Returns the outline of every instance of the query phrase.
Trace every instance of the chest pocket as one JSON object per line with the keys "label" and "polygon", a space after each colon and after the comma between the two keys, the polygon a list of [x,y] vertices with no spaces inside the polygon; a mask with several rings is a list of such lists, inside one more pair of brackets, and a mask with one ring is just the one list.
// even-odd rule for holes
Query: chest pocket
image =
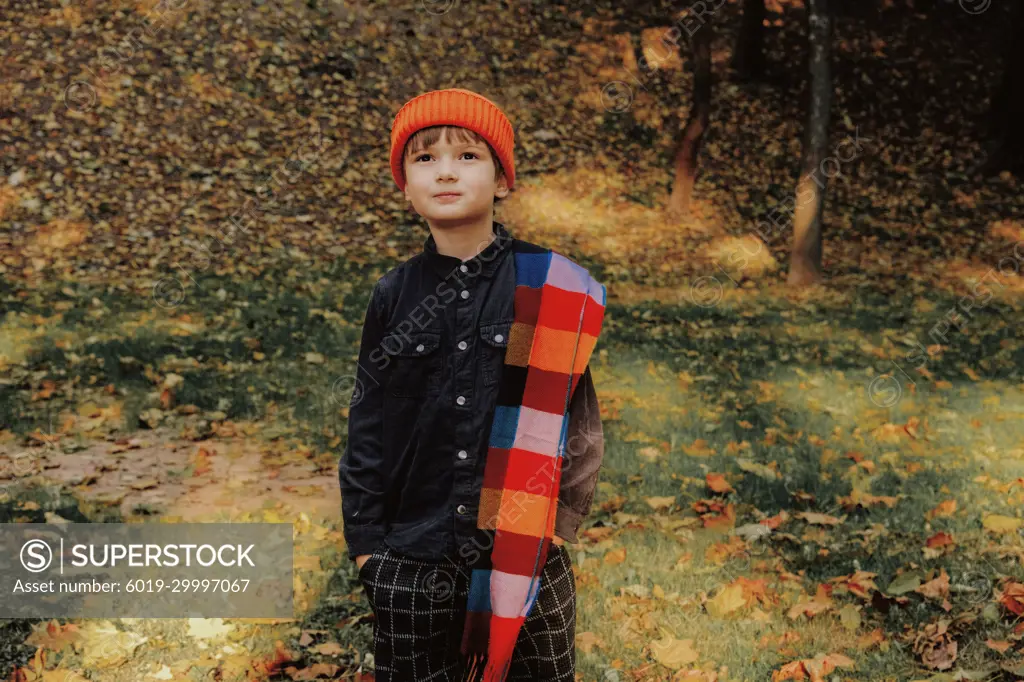
{"label": "chest pocket", "polygon": [[388,383],[388,393],[401,397],[423,397],[439,393],[442,370],[442,361],[440,349],[441,336],[439,332],[421,330],[411,332],[405,337],[394,337],[382,347],[394,363]]}
{"label": "chest pocket", "polygon": [[481,349],[480,361],[482,366],[481,372],[485,386],[493,386],[499,382],[507,348],[512,321],[508,320],[494,323],[480,325]]}

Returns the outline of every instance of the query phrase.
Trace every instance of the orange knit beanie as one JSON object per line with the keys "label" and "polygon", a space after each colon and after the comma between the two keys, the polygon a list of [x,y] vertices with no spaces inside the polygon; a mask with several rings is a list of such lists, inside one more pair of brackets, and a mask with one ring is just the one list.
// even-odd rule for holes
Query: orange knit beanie
{"label": "orange knit beanie", "polygon": [[498,106],[485,97],[465,89],[453,88],[424,93],[410,100],[399,110],[392,123],[391,136],[390,164],[393,177],[400,190],[405,190],[405,180],[403,168],[403,155],[407,141],[417,130],[436,125],[454,125],[474,131],[484,137],[496,153],[504,171],[509,189],[513,187],[515,177],[514,164],[514,135],[511,123]]}

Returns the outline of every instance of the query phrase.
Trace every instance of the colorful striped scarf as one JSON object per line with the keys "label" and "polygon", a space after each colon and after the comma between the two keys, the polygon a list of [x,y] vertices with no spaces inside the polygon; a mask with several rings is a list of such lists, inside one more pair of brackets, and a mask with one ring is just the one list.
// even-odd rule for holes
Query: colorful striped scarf
{"label": "colorful striped scarf", "polygon": [[477,525],[487,548],[469,562],[470,584],[461,649],[465,670],[465,681],[502,682],[507,675],[518,634],[539,594],[541,575],[553,536],[570,398],[588,364],[602,327],[607,290],[582,267],[553,251],[516,240],[513,246],[515,265],[514,319],[505,353],[496,408],[489,439]]}

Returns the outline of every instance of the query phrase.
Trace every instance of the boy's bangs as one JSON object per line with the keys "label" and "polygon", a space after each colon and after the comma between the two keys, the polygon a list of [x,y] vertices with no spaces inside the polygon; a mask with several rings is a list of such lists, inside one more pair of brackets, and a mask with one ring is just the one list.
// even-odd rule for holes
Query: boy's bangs
{"label": "boy's bangs", "polygon": [[433,126],[419,130],[409,139],[407,147],[407,154],[414,154],[438,142],[444,133],[448,143],[457,144],[477,142],[486,142],[483,137],[474,131],[461,127],[448,125]]}

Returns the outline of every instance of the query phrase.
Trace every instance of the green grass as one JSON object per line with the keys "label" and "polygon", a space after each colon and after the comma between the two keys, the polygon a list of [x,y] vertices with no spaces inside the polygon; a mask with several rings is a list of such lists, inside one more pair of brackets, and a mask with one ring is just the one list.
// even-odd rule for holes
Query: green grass
{"label": "green grass", "polygon": [[[943,617],[982,612],[1001,576],[1023,579],[1020,536],[993,537],[981,528],[985,513],[1020,516],[1021,488],[994,493],[992,481],[1004,484],[1024,475],[1020,349],[1004,340],[1016,338],[1004,318],[1010,311],[994,303],[973,321],[973,335],[951,333],[949,349],[927,367],[947,388],[915,375],[916,387],[903,380],[898,401],[884,407],[871,400],[870,383],[906,351],[892,339],[925,337],[933,321],[913,314],[914,297],[880,299],[867,293],[852,306],[792,304],[756,295],[716,306],[612,305],[593,367],[605,418],[606,450],[600,487],[588,525],[612,525],[615,539],[573,546],[574,562],[595,580],[580,582],[577,633],[592,632],[604,643],[578,656],[585,680],[627,679],[628,669],[665,670],[652,661],[652,643],[667,635],[693,641],[698,667],[719,672],[723,679],[762,680],[791,659],[844,652],[857,662],[845,679],[869,680],[926,678],[902,633]],[[268,438],[288,434],[328,461],[338,456],[346,427],[335,382],[352,371],[368,290],[385,265],[348,272],[330,268],[299,273],[283,270],[257,280],[205,275],[173,310],[156,307],[139,292],[77,286],[62,316],[39,331],[23,324],[33,315],[53,315],[63,284],[25,296],[6,290],[11,306],[2,337],[8,352],[21,361],[8,367],[0,391],[1,415],[20,438],[88,400],[107,401],[102,388],[112,384],[125,406],[122,433],[139,428],[138,415],[152,407],[156,381],[172,371],[185,378],[175,399],[231,419],[257,419]],[[836,609],[847,603],[861,607],[862,625],[856,633],[843,634],[834,611],[793,622],[784,613],[800,595],[835,577],[869,570],[882,590],[901,572],[914,567],[922,573],[942,567],[952,579],[984,587],[983,591],[953,594],[948,615],[936,601],[911,594],[909,605],[884,612],[850,594],[835,595]],[[702,484],[708,471],[727,474],[739,526],[778,514],[811,511],[847,517],[841,525],[822,530],[792,516],[766,544],[764,554],[707,562],[704,551],[729,537],[697,526],[675,534],[660,527],[654,516],[677,520],[694,516],[693,503],[713,496]],[[706,613],[700,602],[740,576],[765,579],[778,599],[759,620],[746,608],[721,619]],[[1002,615],[959,630],[963,663],[982,667],[1001,659],[982,642],[1005,637],[1010,624]],[[901,498],[895,507],[843,510],[836,498],[849,495],[855,483],[864,493]],[[922,552],[926,539],[938,531],[951,532],[957,544],[948,554],[929,560]],[[861,651],[850,643],[876,627],[886,632],[887,648]],[[782,477],[772,480],[740,469],[737,457],[776,468]],[[959,501],[955,516],[929,520],[926,512],[948,498]],[[919,420],[916,440],[899,429],[887,440],[885,424],[905,425],[912,418]],[[674,496],[673,509],[655,514],[644,498]],[[668,450],[653,463],[638,455],[641,448],[665,444]],[[801,636],[782,653],[770,643],[789,630]],[[49,400],[30,399],[47,379],[59,387]],[[604,554],[625,547],[626,562],[608,565]],[[317,618],[336,609],[329,589]],[[634,526],[620,527],[618,512],[636,516]],[[850,452],[873,463],[871,470],[856,466]],[[686,453],[700,439],[709,456]],[[305,361],[311,351],[325,357],[322,366]],[[673,567],[686,552],[693,558],[683,570]],[[368,625],[351,635],[366,645]],[[951,302],[935,296],[935,310],[944,310]],[[621,494],[622,508],[601,509]],[[253,360],[257,341],[264,360]],[[655,586],[672,598],[652,596]]]}

